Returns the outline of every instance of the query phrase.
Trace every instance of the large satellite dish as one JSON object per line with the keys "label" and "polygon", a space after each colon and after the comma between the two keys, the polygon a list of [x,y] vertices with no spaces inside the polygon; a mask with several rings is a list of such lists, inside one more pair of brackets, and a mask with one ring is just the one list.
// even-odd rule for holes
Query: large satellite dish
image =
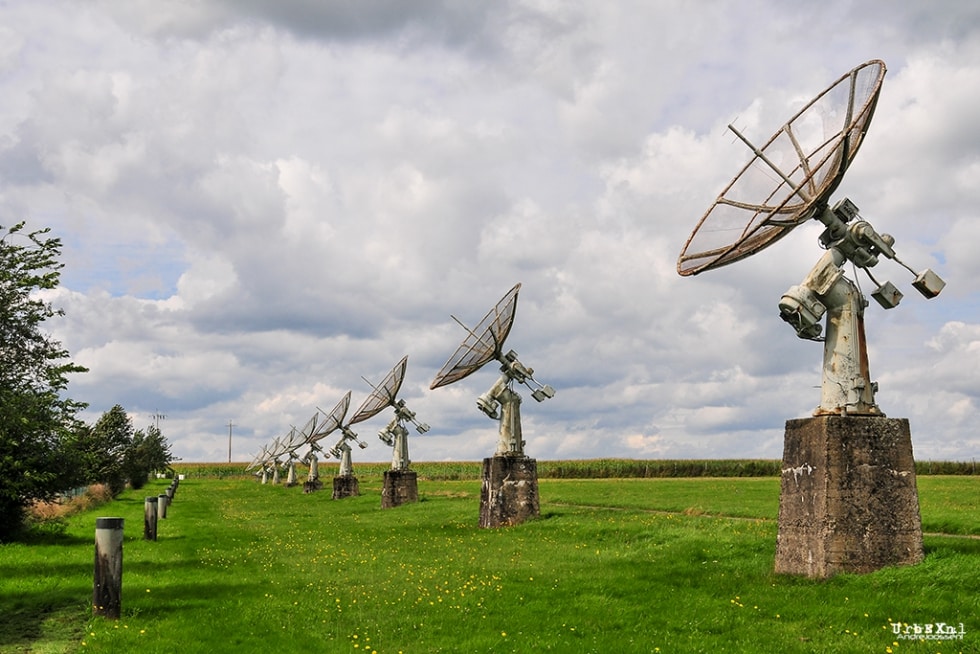
{"label": "large satellite dish", "polygon": [[417,421],[415,413],[409,410],[404,400],[397,399],[397,394],[401,387],[407,366],[408,357],[406,354],[392,369],[380,384],[376,386],[366,379],[364,380],[375,389],[364,402],[355,416],[356,420],[366,420],[390,406],[395,408],[395,416],[379,434],[379,438],[386,444],[393,447],[392,470],[408,470],[410,463],[408,452],[408,432],[403,423],[410,421],[421,435],[429,430],[429,425]]}
{"label": "large satellite dish", "polygon": [[753,147],[733,126],[728,127],[752,149],[754,155],[722,192],[700,220],[685,245],[677,263],[677,272],[683,276],[692,275],[737,261],[760,251],[821,211],[836,188],[861,145],[873,115],[886,69],[883,61],[872,60],[849,71],[801,109],[760,148]]}
{"label": "large satellite dish", "polygon": [[[883,415],[873,399],[878,385],[870,380],[863,315],[867,302],[856,283],[843,276],[846,261],[865,271],[877,287],[872,296],[886,310],[897,306],[903,294],[889,282],[879,283],[869,272],[882,256],[892,259],[916,275],[913,285],[926,298],[936,297],[946,284],[928,268],[919,274],[895,256],[893,236],[879,233],[859,215],[858,207],[846,197],[830,207],[829,202],[857,152],[870,125],[886,70],[884,62],[874,59],[849,71],[807,104],[759,148],[733,127],[729,127],[754,155],[700,219],[677,260],[678,274],[689,276],[738,261],[765,248],[811,217],[826,226],[819,239],[826,252],[801,284],[790,288],[779,303],[780,317],[795,328],[800,338],[825,341],[822,398],[815,415]],[[824,338],[820,321],[825,315],[827,327]]]}
{"label": "large satellite dish", "polygon": [[520,412],[520,396],[512,389],[515,381],[525,385],[532,390],[532,396],[538,403],[554,396],[555,392],[551,386],[541,384],[533,378],[533,369],[523,366],[514,350],[503,353],[503,345],[512,328],[521,283],[518,283],[503,296],[474,329],[470,329],[454,316],[451,317],[467,331],[467,336],[431,382],[430,389],[435,389],[458,381],[475,372],[492,360],[497,360],[500,364],[501,377],[489,390],[478,398],[477,405],[490,419],[500,419],[500,435],[496,455],[523,456],[523,441],[521,435]]}

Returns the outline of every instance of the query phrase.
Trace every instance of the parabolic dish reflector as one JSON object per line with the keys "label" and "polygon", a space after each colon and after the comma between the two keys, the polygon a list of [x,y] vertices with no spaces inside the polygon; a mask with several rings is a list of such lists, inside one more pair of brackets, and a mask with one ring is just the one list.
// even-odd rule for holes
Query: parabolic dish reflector
{"label": "parabolic dish reflector", "polygon": [[269,454],[272,459],[277,459],[287,452],[286,440],[278,437],[274,439],[272,446],[269,448]]}
{"label": "parabolic dish reflector", "polygon": [[475,372],[488,362],[500,356],[503,345],[513,325],[518,295],[521,286],[519,282],[490,310],[476,328],[470,330],[467,336],[435,377],[430,386],[433,389],[456,382]]}
{"label": "parabolic dish reflector", "polygon": [[346,413],[350,403],[351,391],[348,391],[333,409],[327,414],[325,418],[319,425],[308,441],[310,443],[314,443],[320,439],[325,437],[331,433],[339,427]]}
{"label": "parabolic dish reflector", "polygon": [[284,446],[286,453],[291,453],[306,444],[305,439],[300,431],[293,427],[284,442]]}
{"label": "parabolic dish reflector", "polygon": [[402,383],[407,365],[407,355],[396,364],[383,381],[365,400],[351,419],[350,424],[354,424],[369,419],[390,405],[394,405],[396,397]]}
{"label": "parabolic dish reflector", "polygon": [[319,417],[319,413],[315,413],[306,423],[299,433],[302,440],[303,444],[309,443],[316,431]]}
{"label": "parabolic dish reflector", "polygon": [[245,473],[255,468],[264,463],[264,462],[267,457],[267,450],[265,446],[263,446],[260,451],[253,459],[250,463],[245,469]]}
{"label": "parabolic dish reflector", "polygon": [[755,149],[753,157],[727,186],[700,220],[685,245],[677,263],[678,274],[688,276],[729,264],[754,254],[786,235],[790,230],[814,216],[822,208],[835,190],[862,143],[872,117],[886,70],[884,62],[872,59],[845,74],[800,110],[760,148]]}

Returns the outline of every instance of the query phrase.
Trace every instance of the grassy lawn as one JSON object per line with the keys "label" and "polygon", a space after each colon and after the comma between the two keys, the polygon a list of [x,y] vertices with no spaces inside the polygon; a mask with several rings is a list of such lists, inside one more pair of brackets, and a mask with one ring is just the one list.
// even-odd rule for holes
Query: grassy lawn
{"label": "grassy lawn", "polygon": [[[976,477],[918,477],[928,553],[922,565],[817,581],[773,575],[779,484],[776,478],[580,480],[540,479],[542,518],[510,529],[479,530],[479,481],[419,481],[421,502],[381,511],[379,475],[361,475],[361,497],[334,501],[328,491],[306,495],[298,488],[262,486],[249,479],[190,479],[183,481],[155,542],[142,541],[143,497],[160,493],[168,483],[161,481],[98,510],[70,518],[66,534],[32,543],[0,546],[0,652],[222,652],[226,651],[329,652],[980,652],[980,540],[963,535],[980,535],[980,480]],[[119,622],[91,617],[94,520],[101,515],[125,517],[123,611]],[[897,639],[892,624],[964,623],[964,640],[919,642]]]}

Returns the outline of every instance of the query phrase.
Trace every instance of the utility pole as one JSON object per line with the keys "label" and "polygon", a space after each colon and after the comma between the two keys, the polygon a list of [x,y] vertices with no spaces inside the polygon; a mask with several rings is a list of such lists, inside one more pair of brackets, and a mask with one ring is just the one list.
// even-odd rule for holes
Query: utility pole
{"label": "utility pole", "polygon": [[162,414],[158,411],[151,415],[155,423],[155,428],[159,433],[159,425],[161,419],[166,419],[166,415]]}
{"label": "utility pole", "polygon": [[232,461],[232,430],[234,423],[230,420],[228,424],[229,435],[228,448],[228,462],[231,463]]}

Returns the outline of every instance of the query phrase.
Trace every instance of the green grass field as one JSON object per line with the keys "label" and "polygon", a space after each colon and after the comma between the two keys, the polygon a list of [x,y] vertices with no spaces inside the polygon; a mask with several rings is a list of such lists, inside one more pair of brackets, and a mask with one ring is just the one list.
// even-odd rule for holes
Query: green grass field
{"label": "green grass field", "polygon": [[[329,490],[313,494],[239,478],[189,478],[182,482],[156,542],[142,541],[143,497],[160,493],[169,482],[158,481],[95,511],[69,518],[67,532],[30,543],[0,546],[0,652],[212,652],[269,650],[279,652],[815,652],[980,652],[980,478],[921,476],[918,481],[927,555],[922,565],[817,581],[773,575],[779,484],[778,478],[540,479],[541,518],[507,530],[478,529],[479,481],[420,480],[420,503],[380,510],[380,475],[359,472],[362,496],[332,501]],[[91,616],[95,516],[125,517],[123,617],[117,622]],[[964,623],[963,640],[916,642],[895,637],[891,624]]]}

